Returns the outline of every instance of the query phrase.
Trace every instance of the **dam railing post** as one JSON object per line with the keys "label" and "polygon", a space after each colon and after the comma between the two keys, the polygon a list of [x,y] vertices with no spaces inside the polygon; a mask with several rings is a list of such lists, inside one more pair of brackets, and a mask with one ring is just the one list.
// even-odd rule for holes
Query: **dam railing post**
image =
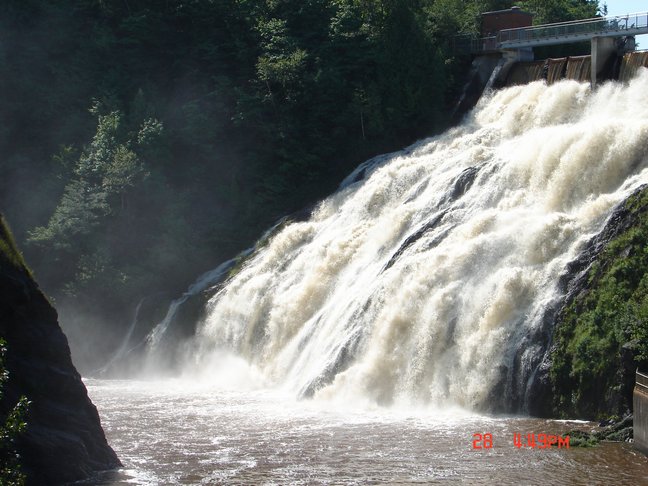
{"label": "dam railing post", "polygon": [[642,373],[637,370],[636,375],[636,380],[633,395],[633,408],[634,412],[633,421],[633,431],[635,448],[648,455],[648,375]]}

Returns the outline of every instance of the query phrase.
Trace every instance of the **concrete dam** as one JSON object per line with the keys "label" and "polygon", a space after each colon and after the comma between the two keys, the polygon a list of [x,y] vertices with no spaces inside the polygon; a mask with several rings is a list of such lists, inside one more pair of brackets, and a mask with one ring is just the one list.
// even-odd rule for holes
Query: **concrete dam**
{"label": "concrete dam", "polygon": [[[517,7],[505,10],[482,13],[481,38],[459,35],[454,40],[454,48],[458,55],[469,55],[473,57],[471,73],[462,98],[456,110],[457,114],[464,113],[474,106],[485,89],[505,87],[524,84],[544,79],[549,85],[565,78],[590,83],[593,87],[607,80],[617,80],[626,82],[632,78],[640,67],[648,67],[648,51],[636,51],[635,35],[648,33],[648,13],[629,14],[624,16],[606,17],[532,26],[533,16]],[[547,46],[563,46],[576,43],[581,51],[589,50],[590,54],[559,57],[546,57],[541,55]]]}

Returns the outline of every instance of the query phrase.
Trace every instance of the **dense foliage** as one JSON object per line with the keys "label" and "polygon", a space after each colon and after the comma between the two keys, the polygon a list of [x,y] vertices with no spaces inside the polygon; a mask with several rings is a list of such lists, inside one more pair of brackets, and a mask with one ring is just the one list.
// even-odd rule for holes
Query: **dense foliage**
{"label": "dense foliage", "polygon": [[551,377],[555,398],[555,407],[562,415],[595,418],[603,418],[609,415],[622,415],[630,407],[635,368],[648,369],[648,245],[648,190],[644,190],[632,197],[625,203],[634,224],[627,230],[608,243],[601,255],[587,272],[588,286],[571,304],[556,329]]}
{"label": "dense foliage", "polygon": [[[0,484],[7,486],[19,486],[25,484],[26,479],[21,467],[20,456],[17,452],[15,442],[19,435],[25,431],[27,425],[25,420],[28,412],[29,402],[26,397],[21,397],[17,403],[11,407],[7,414],[0,414]],[[0,402],[3,397],[3,388],[5,383],[8,379],[8,373],[4,366],[4,357],[6,350],[5,341],[0,337]]]}
{"label": "dense foliage", "polygon": [[[26,418],[29,402],[25,397],[21,397],[18,402],[0,407],[0,484],[10,486],[18,486],[24,484],[25,477],[21,470],[20,457],[16,450],[15,442],[19,435],[25,431],[26,425]],[[28,271],[21,254],[17,248],[12,234],[2,215],[0,213],[0,268],[6,271],[7,267],[21,271]],[[9,378],[9,374],[4,365],[4,358],[6,351],[6,343],[0,336],[0,404],[3,400],[5,384]],[[8,410],[3,414],[3,409]]]}
{"label": "dense foliage", "polygon": [[74,308],[122,324],[141,296],[162,291],[179,292],[193,277],[249,245],[273,220],[328,194],[351,168],[370,155],[398,148],[446,126],[470,59],[456,57],[451,48],[453,34],[479,32],[479,13],[519,5],[538,14],[538,22],[590,17],[597,12],[597,1],[586,0],[234,0],[6,0],[0,8],[0,89],[4,95],[0,110],[0,206],[9,217],[41,284],[60,304],[71,299]]}

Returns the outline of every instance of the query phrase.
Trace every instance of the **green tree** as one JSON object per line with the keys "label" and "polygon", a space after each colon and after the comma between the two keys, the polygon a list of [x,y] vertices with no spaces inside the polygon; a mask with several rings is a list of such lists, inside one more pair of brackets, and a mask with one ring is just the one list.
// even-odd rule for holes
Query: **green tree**
{"label": "green tree", "polygon": [[595,17],[599,12],[599,0],[523,0],[518,3],[522,8],[534,13],[534,23],[541,24],[559,22],[569,20],[586,19]]}
{"label": "green tree", "polygon": [[[20,456],[16,450],[15,441],[26,429],[26,419],[28,411],[29,401],[23,395],[14,406],[9,409],[8,413],[0,418],[0,484],[8,486],[20,486],[25,484],[26,477],[22,471],[20,460]],[[3,389],[9,377],[9,373],[4,366],[4,358],[6,351],[6,342],[0,337],[0,402],[3,397]]]}
{"label": "green tree", "polygon": [[[511,7],[513,0],[80,0],[11,1],[4,3],[0,20],[0,89],[5,96],[0,108],[0,154],[0,206],[12,220],[18,241],[31,240],[25,249],[43,287],[55,298],[71,294],[75,306],[87,305],[95,312],[110,312],[110,322],[122,322],[142,295],[158,291],[179,292],[197,274],[246,248],[275,219],[329,194],[349,171],[367,157],[396,149],[444,128],[461,89],[470,60],[453,56],[451,38],[456,32],[479,33],[480,12]],[[562,20],[591,15],[594,2],[581,0],[528,1],[519,4],[537,13],[539,20]]]}
{"label": "green tree", "polygon": [[[98,119],[97,130],[91,142],[82,152],[72,170],[73,178],[66,186],[60,201],[46,226],[35,228],[30,234],[30,242],[44,249],[50,248],[60,251],[51,266],[62,273],[67,291],[74,294],[97,279],[97,283],[118,285],[124,281],[124,273],[118,269],[124,264],[120,246],[107,238],[107,234],[123,236],[131,230],[137,217],[135,208],[131,208],[131,200],[139,199],[139,193],[146,190],[146,184],[150,173],[140,154],[146,153],[146,147],[156,143],[162,132],[162,124],[154,119],[145,119],[136,130],[128,130],[121,112],[113,111],[103,115],[95,108]],[[113,282],[105,278],[112,275]]]}

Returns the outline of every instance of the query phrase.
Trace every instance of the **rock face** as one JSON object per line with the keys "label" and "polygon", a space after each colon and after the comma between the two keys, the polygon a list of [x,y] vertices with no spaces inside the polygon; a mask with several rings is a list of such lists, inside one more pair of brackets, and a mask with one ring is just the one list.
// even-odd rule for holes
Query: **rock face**
{"label": "rock face", "polygon": [[23,464],[23,470],[27,475],[27,483],[37,485],[55,485],[90,477],[95,471],[113,469],[121,465],[116,455],[107,443],[96,408],[89,399],[86,389],[72,363],[67,340],[57,322],[57,314],[24,267],[6,258],[6,249],[11,247],[10,237],[3,224],[0,233],[0,269],[0,336],[8,342],[4,365],[10,374],[0,406],[0,417],[5,415],[23,394],[31,401],[27,418],[28,426],[17,445]]}
{"label": "rock face", "polygon": [[[569,264],[559,284],[565,296],[558,307],[546,314],[552,325],[547,327],[552,332],[550,348],[546,352],[529,390],[528,413],[542,417],[579,417],[593,420],[608,416],[626,417],[632,409],[632,393],[637,365],[645,365],[645,358],[639,356],[640,339],[633,336],[642,328],[646,333],[646,322],[642,315],[623,314],[629,303],[641,306],[645,295],[641,281],[648,281],[648,257],[644,258],[645,236],[648,226],[648,185],[638,189],[623,203],[615,209],[601,232],[590,240],[580,256]],[[593,371],[576,375],[574,362],[576,358],[590,361]],[[587,334],[576,328],[592,315],[597,317],[595,331]],[[598,355],[590,353],[596,344],[606,351]],[[616,286],[603,285],[605,277]],[[571,355],[567,354],[571,348],[578,350]],[[614,297],[606,300],[606,292]],[[588,347],[582,343],[594,343]]]}

